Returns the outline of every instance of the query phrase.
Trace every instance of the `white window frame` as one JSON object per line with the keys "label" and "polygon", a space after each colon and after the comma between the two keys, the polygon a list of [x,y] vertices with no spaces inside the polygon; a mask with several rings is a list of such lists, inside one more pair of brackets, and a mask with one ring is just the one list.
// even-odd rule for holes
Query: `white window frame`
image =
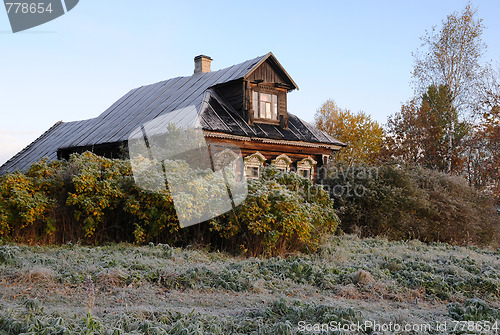
{"label": "white window frame", "polygon": [[[260,171],[263,166],[266,159],[261,153],[257,151],[257,152],[244,158],[245,171],[245,175],[247,179],[258,179],[260,176]],[[253,176],[248,174],[247,172],[247,168],[257,168],[258,170],[258,176]]]}
{"label": "white window frame", "polygon": [[301,171],[307,171],[308,173],[308,179],[312,180],[313,178],[314,173],[314,169],[317,164],[317,163],[314,159],[309,156],[306,158],[302,159],[302,160],[297,162],[297,174],[301,175],[302,177]]}
{"label": "white window frame", "polygon": [[[278,113],[279,115],[279,98],[278,94],[273,93],[269,93],[257,91],[254,90],[252,93],[252,106],[254,114],[254,120],[264,120],[279,121]],[[271,100],[272,101],[268,102],[270,110],[270,117],[267,116],[265,111],[261,111],[262,101],[261,95],[269,95]]]}
{"label": "white window frame", "polygon": [[241,162],[241,156],[237,154],[232,150],[228,148],[224,149],[224,150],[217,152],[214,156],[213,162],[215,171],[221,170],[225,167],[230,169],[234,172],[237,181],[241,181],[243,176],[245,172],[241,170],[243,169]]}
{"label": "white window frame", "polygon": [[290,170],[290,165],[292,164],[292,160],[285,154],[282,154],[278,156],[273,160],[270,162],[277,168],[285,172],[289,172]]}

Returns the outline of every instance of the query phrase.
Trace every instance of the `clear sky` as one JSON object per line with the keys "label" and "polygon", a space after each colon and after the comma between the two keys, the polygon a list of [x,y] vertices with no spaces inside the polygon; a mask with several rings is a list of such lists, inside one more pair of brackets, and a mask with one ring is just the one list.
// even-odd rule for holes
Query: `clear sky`
{"label": "clear sky", "polygon": [[[398,111],[401,104],[412,97],[413,93],[409,83],[413,62],[412,54],[420,45],[419,37],[454,11],[460,11],[468,4],[466,0],[372,1],[238,1],[80,0],[79,4],[67,14],[51,22],[24,32],[12,34],[6,12],[0,7],[0,165],[59,120],[70,121],[95,117],[132,88],[179,76],[192,75],[194,55],[204,54],[213,57],[212,70],[217,70],[272,51],[301,89],[289,94],[288,110],[311,122],[317,108],[331,97],[342,107],[356,111],[363,110],[381,123],[385,123],[388,116]],[[483,38],[489,47],[485,59],[500,64],[500,0],[478,0],[471,3],[477,8],[486,28]]]}

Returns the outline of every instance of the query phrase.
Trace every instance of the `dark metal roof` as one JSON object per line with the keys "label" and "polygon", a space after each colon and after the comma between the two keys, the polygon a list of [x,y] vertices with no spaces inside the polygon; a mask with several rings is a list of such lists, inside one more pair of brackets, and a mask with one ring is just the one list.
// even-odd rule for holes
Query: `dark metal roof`
{"label": "dark metal roof", "polygon": [[[131,90],[96,118],[81,121],[67,122],[58,122],[32,143],[0,167],[0,174],[11,172],[15,170],[27,170],[29,166],[43,157],[53,160],[57,159],[57,151],[64,148],[81,147],[87,147],[107,143],[125,142],[135,128],[163,114],[178,111],[183,108],[194,105],[199,111],[205,95],[208,89],[217,85],[246,77],[268,58],[280,65],[272,53],[267,54],[221,70],[205,73],[196,73],[189,77],[178,77]],[[248,125],[236,111],[211,89],[209,102],[201,113],[203,129],[245,136],[302,141],[331,144],[343,146],[343,144],[290,113],[289,129],[285,130],[275,125],[264,124]],[[171,118],[182,122],[183,115],[176,115]],[[298,88],[290,77],[285,73],[293,84]]]}
{"label": "dark metal roof", "polygon": [[262,123],[257,123],[253,125],[249,125],[222,97],[212,90],[209,90],[210,97],[208,107],[202,111],[201,116],[203,129],[209,131],[220,132],[229,134],[254,138],[267,138],[291,141],[301,141],[315,143],[321,143],[330,145],[345,146],[343,143],[326,134],[289,112],[289,125],[288,129],[284,129],[278,125]]}

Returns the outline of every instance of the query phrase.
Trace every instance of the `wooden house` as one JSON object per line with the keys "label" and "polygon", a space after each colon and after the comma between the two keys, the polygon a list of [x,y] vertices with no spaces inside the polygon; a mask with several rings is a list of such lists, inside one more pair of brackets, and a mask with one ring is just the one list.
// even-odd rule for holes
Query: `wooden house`
{"label": "wooden house", "polygon": [[32,164],[45,156],[50,160],[68,158],[71,153],[89,151],[108,157],[118,157],[126,147],[128,137],[132,131],[146,122],[166,113],[175,113],[188,106],[196,106],[207,143],[215,146],[220,143],[237,146],[244,156],[245,172],[248,178],[258,178],[262,166],[272,164],[285,171],[295,171],[305,177],[313,179],[319,167],[326,164],[332,152],[339,150],[346,145],[288,112],[287,95],[298,87],[272,53],[262,56],[216,71],[211,71],[211,58],[203,55],[196,56],[194,74],[186,77],[178,77],[133,89],[117,101],[99,116],[88,120],[69,122],[58,122],[32,143],[0,167],[0,174],[19,170],[24,171]]}

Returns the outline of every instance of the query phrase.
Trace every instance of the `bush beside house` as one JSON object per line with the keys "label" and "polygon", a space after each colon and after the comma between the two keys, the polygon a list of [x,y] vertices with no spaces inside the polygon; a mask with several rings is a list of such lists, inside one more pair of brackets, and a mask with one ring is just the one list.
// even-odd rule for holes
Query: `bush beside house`
{"label": "bush beside house", "polygon": [[[294,174],[282,173],[277,169],[270,167],[263,170],[261,179],[249,181],[249,193],[247,199],[233,211],[209,222],[184,229],[179,228],[172,198],[168,190],[152,192],[139,189],[134,182],[130,164],[127,160],[108,159],[87,152],[82,154],[73,154],[68,161],[41,162],[34,164],[26,173],[14,172],[0,177],[0,238],[8,241],[35,244],[65,243],[70,241],[94,244],[115,241],[140,242],[159,242],[177,244],[202,243],[235,251],[244,251],[254,255],[263,253],[268,254],[315,250],[324,233],[335,231],[339,221],[333,209],[333,203],[325,191],[311,182]],[[213,192],[222,191],[211,188],[198,196],[209,198]],[[179,178],[190,178],[193,171],[186,170]]]}

